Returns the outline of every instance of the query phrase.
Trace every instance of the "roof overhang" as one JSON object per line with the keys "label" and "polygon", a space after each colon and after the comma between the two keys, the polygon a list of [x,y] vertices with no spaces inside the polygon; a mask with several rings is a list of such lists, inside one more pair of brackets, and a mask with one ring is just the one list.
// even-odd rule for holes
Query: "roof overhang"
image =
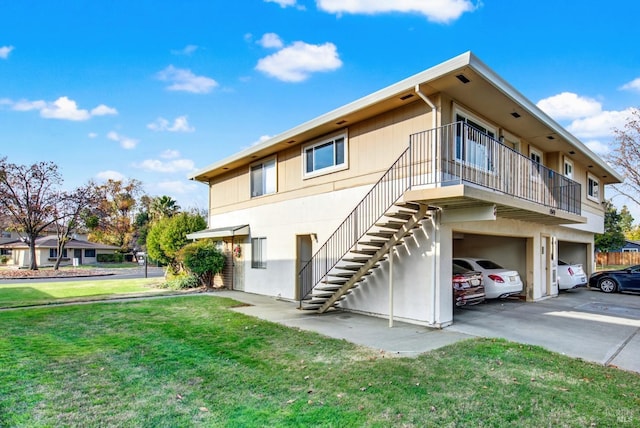
{"label": "roof overhang", "polygon": [[249,225],[241,225],[237,226],[231,226],[211,229],[207,229],[192,233],[186,235],[187,239],[195,240],[209,238],[220,238],[236,236],[242,236],[249,235]]}
{"label": "roof overhang", "polygon": [[[299,144],[346,127],[354,123],[419,100],[415,93],[416,86],[424,95],[444,94],[474,110],[482,113],[489,119],[539,147],[546,152],[566,152],[582,163],[605,184],[622,182],[623,178],[611,167],[579,140],[546,114],[469,51],[449,60],[302,124],[195,172],[188,178],[207,183],[213,178],[294,145]],[[461,81],[459,75],[464,75],[468,80],[467,84]],[[519,114],[517,119],[512,113]]]}

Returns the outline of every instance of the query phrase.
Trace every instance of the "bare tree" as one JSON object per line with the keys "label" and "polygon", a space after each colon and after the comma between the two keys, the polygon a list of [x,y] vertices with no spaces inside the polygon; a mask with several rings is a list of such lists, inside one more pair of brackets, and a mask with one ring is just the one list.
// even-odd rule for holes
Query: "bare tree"
{"label": "bare tree", "polygon": [[624,177],[624,182],[613,187],[621,194],[624,195],[640,206],[640,110],[634,109],[631,116],[628,118],[624,128],[615,130],[615,137],[614,146],[611,152],[607,157],[607,161]]}
{"label": "bare tree", "polygon": [[83,224],[83,214],[92,210],[97,206],[99,201],[95,183],[91,182],[77,188],[71,192],[63,192],[59,198],[59,202],[56,208],[56,219],[55,224],[57,236],[57,256],[54,267],[57,271],[61,262],[66,244],[70,241],[72,237]]}
{"label": "bare tree", "polygon": [[41,162],[28,166],[15,164],[7,162],[6,158],[0,158],[0,207],[5,213],[14,229],[22,235],[29,245],[30,259],[30,270],[38,270],[35,249],[36,240],[42,231],[56,221],[56,208],[60,195],[58,188],[62,181],[57,165],[52,162]]}

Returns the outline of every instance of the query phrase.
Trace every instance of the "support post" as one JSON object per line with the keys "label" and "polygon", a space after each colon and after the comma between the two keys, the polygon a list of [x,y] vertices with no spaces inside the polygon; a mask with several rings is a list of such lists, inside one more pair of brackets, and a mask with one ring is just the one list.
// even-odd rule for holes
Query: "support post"
{"label": "support post", "polygon": [[389,251],[389,309],[389,328],[393,328],[393,322],[394,318],[393,311],[394,304],[393,303],[393,268],[394,250],[392,247]]}

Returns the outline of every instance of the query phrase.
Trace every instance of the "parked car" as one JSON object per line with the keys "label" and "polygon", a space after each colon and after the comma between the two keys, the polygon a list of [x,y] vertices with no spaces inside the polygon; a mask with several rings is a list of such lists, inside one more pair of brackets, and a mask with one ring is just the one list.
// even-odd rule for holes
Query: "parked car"
{"label": "parked car", "polygon": [[597,288],[606,293],[611,293],[619,291],[629,291],[640,292],[640,265],[636,265],[624,269],[604,271],[597,272],[591,275],[589,279],[589,286],[592,287]]}
{"label": "parked car", "polygon": [[454,303],[457,307],[474,305],[483,302],[485,299],[485,290],[482,284],[482,274],[479,272],[469,270],[457,265],[453,264],[453,269],[452,282]]}
{"label": "parked car", "polygon": [[481,272],[482,274],[486,297],[487,299],[500,298],[505,298],[512,295],[516,295],[521,293],[523,289],[523,283],[518,272],[514,270],[506,269],[491,260],[479,258],[466,258],[453,258],[453,264],[468,270]]}
{"label": "parked car", "polygon": [[581,264],[570,264],[558,259],[558,288],[561,290],[567,290],[587,285],[588,280]]}

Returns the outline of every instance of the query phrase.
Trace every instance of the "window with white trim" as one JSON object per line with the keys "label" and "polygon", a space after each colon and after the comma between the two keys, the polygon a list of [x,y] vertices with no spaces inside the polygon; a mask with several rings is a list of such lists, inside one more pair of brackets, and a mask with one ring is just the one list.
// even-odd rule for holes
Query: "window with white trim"
{"label": "window with white trim", "polygon": [[276,158],[272,158],[250,166],[251,197],[256,197],[269,194],[276,192]]}
{"label": "window with white trim", "polygon": [[[50,248],[49,251],[49,258],[57,258],[58,254],[58,252],[57,248]],[[62,256],[63,258],[67,258],[67,250],[65,247],[62,251]]]}
{"label": "window with white trim", "polygon": [[532,175],[537,177],[540,172],[540,165],[544,164],[543,163],[543,160],[542,153],[536,149],[532,147],[530,147],[530,156],[529,154],[530,159],[534,162],[534,166],[531,171]]}
{"label": "window with white trim", "polygon": [[573,162],[565,157],[564,162],[564,174],[567,178],[572,179],[573,179]]}
{"label": "window with white trim", "polygon": [[266,238],[251,238],[251,250],[252,256],[251,263],[251,267],[257,269],[267,269],[266,248]]}
{"label": "window with white trim", "polygon": [[463,123],[468,126],[456,125],[456,160],[461,161],[469,165],[482,169],[488,170],[492,169],[490,149],[495,138],[496,133],[494,129],[474,118],[470,119],[468,115],[457,112],[455,116],[457,123]]}
{"label": "window with white trim", "polygon": [[587,196],[588,198],[597,202],[600,202],[600,187],[599,180],[590,174],[589,173],[587,184]]}
{"label": "window with white trim", "polygon": [[622,250],[623,254],[625,252],[634,253],[638,252],[638,248],[623,248]]}
{"label": "window with white trim", "polygon": [[321,141],[303,147],[303,165],[305,177],[313,176],[345,169],[349,166],[347,165],[348,153],[347,135],[343,133]]}

